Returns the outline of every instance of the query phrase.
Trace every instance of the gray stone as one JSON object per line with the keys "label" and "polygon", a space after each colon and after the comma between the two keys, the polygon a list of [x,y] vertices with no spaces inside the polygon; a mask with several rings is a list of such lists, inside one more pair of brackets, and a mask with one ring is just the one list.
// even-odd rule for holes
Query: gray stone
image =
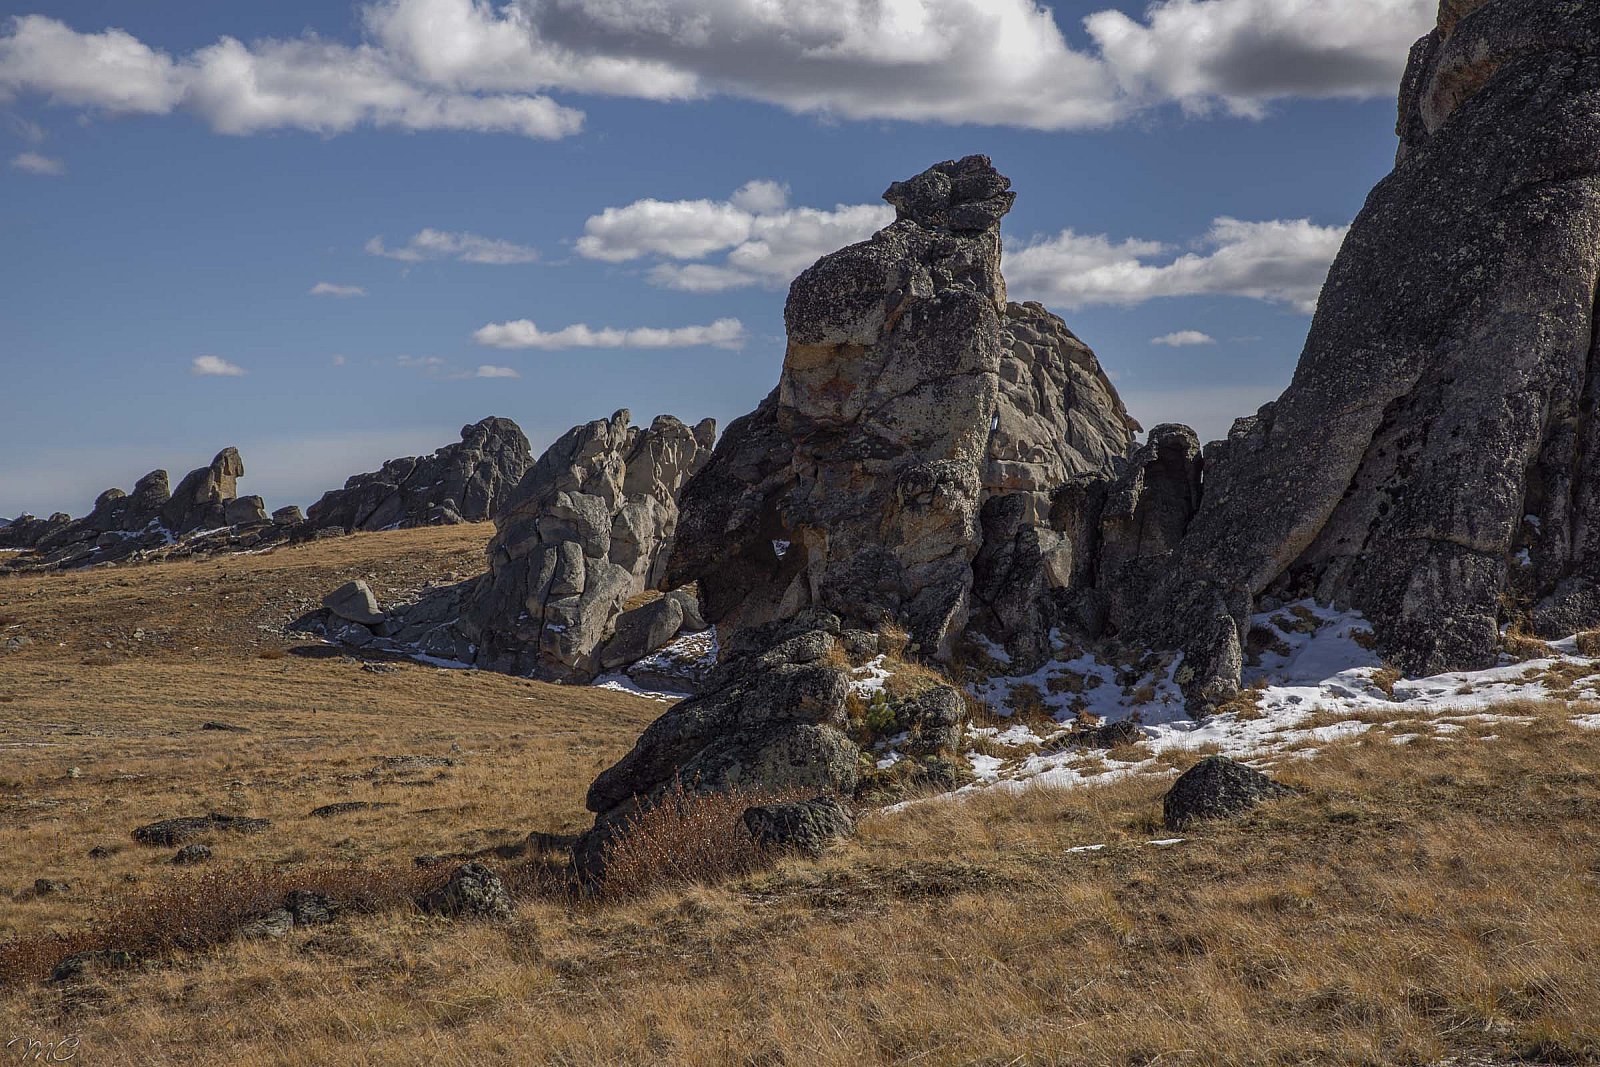
{"label": "gray stone", "polygon": [[230,526],[246,525],[271,521],[262,498],[254,495],[235,498],[224,505],[224,516],[226,524]]}
{"label": "gray stone", "polygon": [[331,899],[319,893],[304,889],[290,891],[285,897],[284,906],[291,916],[295,925],[303,927],[328,923],[337,915],[338,907]]}
{"label": "gray stone", "polygon": [[236,932],[238,937],[251,940],[260,939],[273,939],[285,937],[292,931],[295,924],[293,913],[288,909],[280,907],[267,912],[241,924]]}
{"label": "gray stone", "polygon": [[339,618],[366,626],[375,625],[384,621],[385,617],[371,588],[364,580],[353,580],[324,596],[322,603],[325,608]]}
{"label": "gray stone", "polygon": [[162,509],[161,519],[166,528],[177,535],[198,530],[227,526],[226,505],[236,498],[237,479],[245,474],[245,467],[236,448],[229,447],[218,453],[209,466],[192,471],[182,480]]}
{"label": "gray stone", "polygon": [[539,458],[495,519],[497,532],[489,547],[489,572],[464,592],[458,630],[477,650],[476,661],[483,666],[560,681],[589,681],[603,668],[601,652],[628,598],[658,586],[676,532],[678,490],[710,454],[716,427],[709,419],[691,428],[671,416],[658,416],[647,429],[632,428],[627,410],[572,429]]}
{"label": "gray stone", "polygon": [[682,604],[674,598],[664,596],[623,613],[617,617],[614,634],[599,651],[600,669],[608,670],[637,661],[668,643],[678,632],[684,621]]}
{"label": "gray stone", "polygon": [[213,851],[209,846],[199,843],[192,843],[181,846],[171,860],[176,865],[192,865],[209,861],[213,856]]}
{"label": "gray stone", "polygon": [[131,833],[134,839],[141,844],[160,847],[171,847],[207,833],[220,831],[242,833],[254,833],[265,829],[271,824],[265,819],[211,813],[204,816],[181,817],[163,820],[140,826]]}
{"label": "gray stone", "polygon": [[303,524],[304,518],[300,508],[295,505],[288,505],[272,512],[271,521],[277,525],[286,526],[293,526]]}
{"label": "gray stone", "polygon": [[1169,830],[1186,830],[1200,820],[1230,818],[1242,814],[1262,801],[1295,795],[1295,791],[1272,780],[1262,773],[1226,757],[1207,756],[1180,776],[1163,798],[1163,822]]}
{"label": "gray stone", "polygon": [[1588,415],[1596,387],[1595,296],[1600,278],[1600,20],[1591,1],[1502,0],[1442,6],[1439,26],[1413,50],[1400,101],[1401,148],[1394,171],[1374,188],[1332,267],[1292,383],[1279,399],[1243,421],[1207,459],[1202,504],[1163,578],[1139,612],[1134,637],[1183,651],[1190,705],[1202,711],[1237,691],[1242,640],[1256,598],[1309,596],[1362,611],[1375,626],[1380,654],[1410,674],[1481,668],[1496,661],[1499,625],[1531,607],[1536,626],[1549,633],[1591,627],[1600,617],[1600,480],[1592,476],[1600,449],[1600,426]]}
{"label": "gray stone", "polygon": [[764,847],[780,851],[791,851],[813,857],[820,856],[830,846],[853,835],[855,830],[854,820],[848,809],[835,798],[820,796],[807,801],[753,806],[743,811],[742,820],[756,842]]}
{"label": "gray stone", "polygon": [[306,523],[317,529],[375,530],[480,521],[492,518],[504,505],[531,465],[531,451],[526,436],[512,420],[492,417],[462,428],[460,442],[448,445],[426,457],[409,457],[387,461],[379,471],[351,476],[342,489],[330,491],[307,510]]}
{"label": "gray stone", "polygon": [[460,918],[478,918],[502,921],[511,918],[512,904],[501,879],[492,869],[478,862],[468,862],[457,868],[441,888],[419,898],[416,905],[425,913]]}

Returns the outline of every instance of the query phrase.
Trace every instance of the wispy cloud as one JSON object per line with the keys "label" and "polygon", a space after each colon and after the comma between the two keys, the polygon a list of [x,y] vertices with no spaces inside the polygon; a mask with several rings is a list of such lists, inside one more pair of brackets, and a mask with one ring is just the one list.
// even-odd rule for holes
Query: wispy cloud
{"label": "wispy cloud", "polygon": [[242,376],[247,373],[243,368],[216,355],[202,355],[193,359],[190,366],[191,373],[198,376],[216,376],[231,377]]}
{"label": "wispy cloud", "polygon": [[1154,345],[1171,347],[1175,348],[1180,347],[1216,344],[1215,339],[1206,333],[1196,330],[1181,330],[1153,338],[1150,343]]}
{"label": "wispy cloud", "polygon": [[593,328],[585,324],[574,324],[555,331],[545,332],[527,319],[483,326],[473,334],[474,340],[481,345],[505,349],[539,349],[546,350],[612,348],[635,348],[656,349],[707,346],[729,349],[742,347],[746,336],[744,326],[738,319],[724,318],[709,324],[670,328],[641,327],[635,328]]}
{"label": "wispy cloud", "polygon": [[481,379],[517,379],[521,377],[520,373],[515,369],[510,367],[484,364],[478,367],[472,376]]}
{"label": "wispy cloud", "polygon": [[381,236],[374,236],[366,242],[364,249],[368,254],[410,263],[441,259],[489,265],[530,264],[539,258],[536,249],[509,241],[489,238],[467,232],[450,232],[426,228],[413,235],[402,247],[389,248]]}
{"label": "wispy cloud", "polygon": [[14,169],[41,176],[60,176],[66,174],[66,166],[62,160],[46,156],[36,152],[28,151],[15,156],[11,161],[11,165]]}
{"label": "wispy cloud", "polygon": [[316,283],[309,291],[309,295],[316,296],[328,296],[338,298],[346,298],[366,296],[367,290],[361,286],[337,284],[323,281]]}

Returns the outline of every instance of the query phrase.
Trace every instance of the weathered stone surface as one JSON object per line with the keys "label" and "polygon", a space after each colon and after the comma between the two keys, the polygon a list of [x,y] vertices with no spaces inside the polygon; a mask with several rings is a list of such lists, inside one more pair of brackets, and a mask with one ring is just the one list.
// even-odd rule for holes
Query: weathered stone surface
{"label": "weathered stone surface", "polygon": [[1293,381],[1281,398],[1240,424],[1206,464],[1205,497],[1166,574],[1140,612],[1138,637],[1185,652],[1186,690],[1200,711],[1236,690],[1242,637],[1255,597],[1307,595],[1362,611],[1373,622],[1383,656],[1411,673],[1477,668],[1494,662],[1504,601],[1534,605],[1533,618],[1545,632],[1568,631],[1600,622],[1600,425],[1589,416],[1596,388],[1595,294],[1600,273],[1600,23],[1593,1],[1501,0],[1444,5],[1439,27],[1413,50],[1400,101],[1401,150],[1395,170],[1372,191],[1331,271]]}
{"label": "weathered stone surface", "polygon": [[276,524],[284,526],[294,526],[305,522],[300,508],[295,505],[289,505],[276,510],[271,513],[271,521]]}
{"label": "weathered stone surface", "polygon": [[254,833],[265,829],[271,824],[266,819],[211,813],[204,816],[181,817],[163,820],[140,826],[131,833],[134,839],[141,844],[160,847],[169,847],[182,844],[195,837],[215,831]]}
{"label": "weathered stone surface", "polygon": [[1165,424],[1153,428],[1144,444],[1132,454],[1123,473],[1109,486],[1100,511],[1100,536],[1096,564],[1096,587],[1101,591],[1108,622],[1115,628],[1124,625],[1147,598],[1154,584],[1167,572],[1172,554],[1177,549],[1200,505],[1203,463],[1200,442],[1188,426]]}
{"label": "weathered stone surface", "polygon": [[374,593],[364,580],[353,580],[323,597],[323,607],[341,619],[366,626],[372,626],[383,622],[385,618]]}
{"label": "weathered stone surface", "polygon": [[1294,795],[1293,790],[1238,762],[1222,756],[1207,756],[1180,776],[1163,798],[1163,823],[1170,830],[1185,830],[1199,820],[1229,818],[1241,814],[1262,801]]}
{"label": "weathered stone surface", "polygon": [[213,851],[209,846],[199,843],[188,843],[179,848],[172,858],[172,863],[176,865],[192,865],[207,862],[213,857]]}
{"label": "weathered stone surface", "polygon": [[636,662],[669,642],[684,623],[684,612],[681,603],[674,599],[662,597],[621,614],[616,618],[614,634],[599,651],[599,664],[602,670],[608,670]]}
{"label": "weathered stone surface", "polygon": [[598,776],[588,792],[587,807],[597,815],[595,827],[574,850],[579,868],[592,878],[603,868],[605,846],[628,819],[679,784],[691,792],[721,792],[737,787],[777,791],[804,790],[849,794],[857,782],[859,750],[845,735],[848,672],[822,661],[838,639],[838,617],[811,610],[797,617],[739,633],[702,693],[675,705],[648,727],[628,755]]}
{"label": "weathered stone surface", "polygon": [[427,913],[450,917],[508,920],[513,912],[511,902],[501,879],[492,869],[474,861],[463,864],[454,871],[443,886],[417,900],[418,908]]}
{"label": "weathered stone surface", "polygon": [[314,528],[338,528],[350,531],[447,524],[487,520],[500,510],[532,464],[530,444],[520,428],[509,419],[491,417],[462,428],[460,442],[443,447],[430,456],[389,460],[379,471],[351,476],[342,489],[328,492],[307,510],[307,523]]}
{"label": "weathered stone surface", "polygon": [[235,526],[266,522],[271,520],[261,496],[253,495],[235,498],[224,506],[224,517],[226,525]]}
{"label": "weathered stone surface", "polygon": [[832,845],[853,835],[855,830],[854,820],[848,809],[834,797],[820,796],[806,801],[753,806],[743,811],[742,820],[756,842],[763,847],[781,851],[790,851],[813,857],[819,856]]}
{"label": "weathered stone surface", "polygon": [[[885,193],[898,219],[868,240],[825,257],[795,280],[784,312],[789,341],[779,387],[756,411],[732,424],[705,470],[684,489],[680,538],[668,566],[668,584],[697,581],[708,620],[747,627],[819,606],[869,629],[890,621],[907,628],[922,654],[944,656],[972,613],[988,613],[993,627],[1039,626],[1034,593],[1070,579],[1077,532],[1050,529],[1048,520],[1057,487],[1074,476],[1114,476],[1138,429],[1090,351],[1056,317],[1037,304],[1007,304],[1000,269],[999,223],[1015,196],[985,156],[939,164]],[[974,561],[987,537],[979,507],[1008,495],[1020,498],[999,521],[1009,542],[1026,535],[1032,586],[1012,596],[1011,561],[991,558],[983,597],[974,602]],[[1003,593],[1014,605],[995,607]]]}
{"label": "weathered stone surface", "polygon": [[691,428],[671,416],[658,416],[647,430],[631,427],[629,412],[619,411],[610,418],[574,427],[539,458],[495,520],[497,532],[489,547],[489,571],[465,594],[458,626],[482,666],[559,680],[589,680],[602,669],[600,653],[628,597],[658,586],[677,526],[679,488],[709,457],[716,427],[710,419]]}
{"label": "weathered stone surface", "polygon": [[236,498],[237,479],[245,474],[244,464],[236,448],[229,447],[218,453],[209,466],[192,471],[184,477],[161,510],[162,523],[174,534],[181,534],[204,528],[208,529],[229,525],[226,519],[226,505]]}

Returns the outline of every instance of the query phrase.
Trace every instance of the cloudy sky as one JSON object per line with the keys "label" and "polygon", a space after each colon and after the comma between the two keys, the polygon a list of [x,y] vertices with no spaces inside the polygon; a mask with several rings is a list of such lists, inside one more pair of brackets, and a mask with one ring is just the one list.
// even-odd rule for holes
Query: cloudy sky
{"label": "cloudy sky", "polygon": [[1013,298],[1045,301],[1093,347],[1142,422],[1187,421],[1209,436],[1280,391],[1293,368],[1324,273],[1365,193],[1393,162],[1393,95],[1410,41],[1430,27],[1435,0],[1158,0],[1155,4],[1013,0],[371,0],[367,2],[4,0],[0,4],[0,515],[86,510],[97,491],[163,465],[178,474],[237,444],[248,467],[242,490],[301,505],[389,456],[431,451],[486,414],[514,417],[541,448],[569,425],[629,406],[640,421],[660,412],[725,421],[751,408],[775,382],[783,351],[781,308],[787,281],[822,253],[866,236],[892,216],[878,197],[890,181],[969,152],[989,153],[1020,194],[1006,225],[1006,273]]}

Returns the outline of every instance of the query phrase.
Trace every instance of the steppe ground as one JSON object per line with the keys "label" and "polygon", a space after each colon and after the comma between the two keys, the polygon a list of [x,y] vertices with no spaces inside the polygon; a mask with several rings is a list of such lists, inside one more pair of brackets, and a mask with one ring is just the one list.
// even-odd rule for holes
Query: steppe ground
{"label": "steppe ground", "polygon": [[[524,877],[516,917],[504,925],[434,919],[402,906],[271,939],[169,955],[136,972],[55,986],[15,969],[0,978],[0,1064],[50,1054],[79,1063],[469,1064],[1437,1064],[1600,1063],[1600,731],[1580,729],[1560,705],[1526,704],[1522,722],[1492,722],[1399,745],[1383,730],[1278,761],[1274,773],[1304,794],[1157,846],[1163,778],[1128,778],[1075,790],[993,794],[864,817],[858,839],[819,862],[793,860],[727,881],[602,902],[569,900]],[[192,875],[129,834],[151,819],[216,811],[271,819],[261,834],[213,834],[212,887],[269,867],[289,879],[333,866],[402,872],[419,853],[461,852],[585,826],[582,795],[593,773],[622,754],[663,705],[626,694],[406,663],[367,664],[284,634],[282,627],[342,581],[364,576],[384,600],[480,568],[487,526],[358,535],[259,555],[0,580],[0,647],[19,634],[32,642],[0,657],[0,948],[59,932],[64,946],[110,908],[153,897]],[[320,819],[310,809],[352,799],[388,805]],[[445,757],[434,767],[384,762],[401,755]],[[64,892],[35,894],[39,878],[68,884]]]}

